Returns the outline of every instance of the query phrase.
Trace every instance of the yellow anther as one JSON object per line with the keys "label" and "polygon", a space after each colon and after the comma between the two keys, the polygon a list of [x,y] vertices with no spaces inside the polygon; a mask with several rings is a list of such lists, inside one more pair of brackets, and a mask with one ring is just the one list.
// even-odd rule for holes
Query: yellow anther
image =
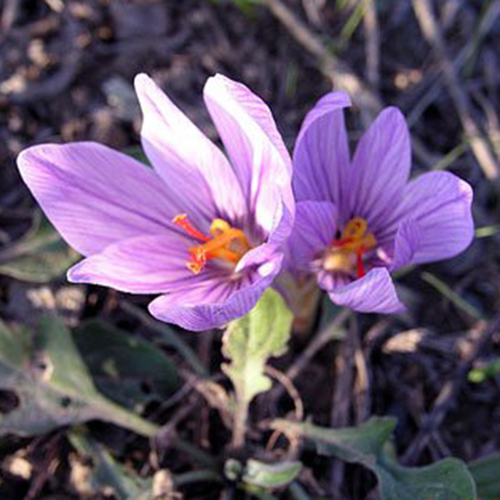
{"label": "yellow anther", "polygon": [[195,274],[199,274],[205,266],[208,260],[217,259],[236,265],[241,258],[251,247],[247,239],[245,234],[242,230],[234,228],[227,222],[222,219],[214,219],[209,230],[211,237],[205,235],[196,229],[189,221],[186,215],[182,214],[173,219],[174,223],[181,228],[188,234],[199,241],[203,243],[189,249],[191,257],[187,264],[188,269]]}
{"label": "yellow anther", "polygon": [[358,277],[364,276],[365,272],[363,261],[363,256],[365,252],[376,247],[377,242],[374,235],[368,232],[368,222],[359,216],[350,220],[345,227],[339,240],[333,242],[324,259],[323,264],[324,269],[330,271],[335,271],[350,274],[354,269]]}
{"label": "yellow anther", "polygon": [[210,227],[210,234],[213,236],[217,236],[232,229],[229,223],[225,221],[222,219],[214,219]]}

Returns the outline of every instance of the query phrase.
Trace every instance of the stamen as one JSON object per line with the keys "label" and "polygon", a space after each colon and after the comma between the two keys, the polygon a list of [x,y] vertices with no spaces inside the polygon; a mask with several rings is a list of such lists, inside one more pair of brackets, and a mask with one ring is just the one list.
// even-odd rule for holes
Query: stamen
{"label": "stamen", "polygon": [[190,248],[189,252],[191,255],[187,265],[191,272],[198,275],[203,269],[209,259],[219,259],[230,263],[236,265],[241,258],[251,247],[243,231],[232,227],[229,223],[221,219],[215,219],[210,226],[210,235],[213,237],[208,237],[196,229],[188,220],[186,215],[178,215],[172,221],[193,237],[204,242],[203,244]]}
{"label": "stamen", "polygon": [[231,229],[232,229],[229,223],[225,221],[222,219],[214,219],[210,227],[210,234],[213,236],[218,236],[223,233]]}
{"label": "stamen", "polygon": [[331,245],[332,249],[326,257],[323,264],[324,268],[330,271],[351,272],[355,270],[357,278],[361,278],[366,274],[363,257],[366,252],[376,247],[377,242],[373,234],[368,232],[368,224],[366,220],[360,217],[356,217],[349,221],[342,233],[340,240],[334,241]]}
{"label": "stamen", "polygon": [[195,228],[188,219],[187,214],[183,214],[175,216],[172,222],[178,226],[191,236],[205,242],[210,241],[210,237],[206,236]]}
{"label": "stamen", "polygon": [[356,257],[356,267],[357,277],[361,278],[366,275],[363,260],[363,250],[362,248],[357,252]]}

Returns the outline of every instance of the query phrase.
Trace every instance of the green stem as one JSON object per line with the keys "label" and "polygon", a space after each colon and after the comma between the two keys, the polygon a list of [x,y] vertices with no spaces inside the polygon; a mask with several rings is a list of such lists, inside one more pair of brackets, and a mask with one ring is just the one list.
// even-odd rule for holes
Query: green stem
{"label": "green stem", "polygon": [[421,272],[421,278],[433,287],[457,307],[466,313],[474,319],[485,319],[481,313],[481,312],[455,292],[444,282],[435,276],[428,272]]}
{"label": "green stem", "polygon": [[213,456],[206,452],[189,442],[178,438],[177,438],[172,442],[171,446],[176,449],[190,456],[195,460],[201,465],[206,467],[213,468],[215,460]]}
{"label": "green stem", "polygon": [[106,420],[124,428],[131,430],[142,436],[150,438],[155,436],[159,430],[159,426],[149,421],[109,400],[103,398],[97,405],[100,414],[106,416]]}
{"label": "green stem", "polygon": [[216,472],[212,470],[199,470],[195,471],[187,472],[183,474],[175,476],[174,483],[176,487],[181,487],[192,483],[201,482],[222,482],[222,477]]}
{"label": "green stem", "polygon": [[233,426],[232,433],[232,440],[231,444],[233,449],[239,449],[243,447],[245,443],[245,439],[248,415],[249,403],[243,398],[237,398],[237,404],[234,414]]}

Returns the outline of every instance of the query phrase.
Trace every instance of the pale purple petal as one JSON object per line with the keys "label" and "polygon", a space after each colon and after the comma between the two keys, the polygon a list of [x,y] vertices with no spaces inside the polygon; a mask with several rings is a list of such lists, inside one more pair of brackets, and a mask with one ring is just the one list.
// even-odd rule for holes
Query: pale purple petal
{"label": "pale purple petal", "polygon": [[269,269],[269,273],[277,274],[280,270],[275,268],[276,264],[281,262],[281,257],[283,254],[283,246],[274,242],[266,242],[248,251],[240,260],[234,270],[235,273],[240,273],[257,266],[262,266],[267,264],[267,267],[262,267],[262,272],[264,272],[266,268]]}
{"label": "pale purple petal", "polygon": [[344,306],[359,312],[370,313],[377,313],[390,314],[404,311],[404,306],[399,300],[393,283],[387,269],[382,267],[371,269],[363,278],[358,279],[343,287],[337,288],[329,292],[330,299],[336,304],[340,306]]}
{"label": "pale purple petal", "polygon": [[232,80],[218,73],[213,79],[219,81],[225,88],[226,91],[230,94],[232,99],[240,105],[252,119],[256,123],[257,123],[281,155],[283,161],[289,170],[292,168],[291,159],[280,133],[277,128],[274,118],[270,109],[264,101],[244,85],[238,82]]}
{"label": "pale purple petal", "polygon": [[294,152],[294,165],[293,184],[297,201],[309,200],[324,201],[331,201],[336,204],[339,209],[345,205],[346,196],[350,193],[345,191],[351,187],[346,183],[350,165],[348,140],[345,125],[343,109],[351,105],[348,95],[342,92],[332,92],[323,97],[307,115],[302,125],[296,144]]}
{"label": "pale purple petal", "polygon": [[326,201],[321,202],[317,201],[304,201],[298,203],[296,207],[295,223],[288,245],[292,262],[294,268],[304,270],[310,270],[312,261],[320,256],[335,239],[337,228],[337,224],[338,210],[334,204]]}
{"label": "pale purple petal", "polygon": [[410,265],[414,259],[417,251],[423,244],[424,234],[422,226],[416,221],[412,219],[407,219],[399,225],[395,240],[393,253],[394,255],[390,267],[391,271]]}
{"label": "pale purple petal", "polygon": [[[273,228],[270,234],[268,234],[257,228],[257,230],[252,233],[249,231],[251,238],[254,242],[265,242],[271,245],[275,248],[283,252],[283,246],[287,243],[294,224],[294,215],[289,209],[282,200],[281,202],[275,204],[275,212],[273,218],[272,226]],[[276,202],[282,198],[278,195]]]}
{"label": "pale purple petal", "polygon": [[172,218],[175,210],[170,194],[158,175],[150,168],[125,155],[97,143],[84,142],[62,145],[49,144],[30,147],[18,156],[18,166],[23,179],[47,216],[66,241],[82,255],[97,253],[116,241],[140,235],[159,233],[164,230],[165,222]]}
{"label": "pale purple petal", "polygon": [[[410,259],[412,264],[426,263],[453,257],[468,247],[474,238],[474,226],[471,210],[473,195],[472,189],[468,183],[448,172],[431,172],[422,175],[408,184],[404,192],[404,197],[398,214],[398,218],[404,226],[413,225],[412,233],[418,232],[419,236],[411,236],[413,250],[413,254]],[[395,241],[394,262],[400,260],[403,246],[402,239],[408,240],[408,229],[398,229]]]}
{"label": "pale purple petal", "polygon": [[277,205],[283,201],[290,212],[294,213],[294,203],[291,187],[291,176],[290,161],[286,159],[281,143],[277,144],[275,128],[270,126],[271,120],[270,112],[265,110],[265,104],[260,101],[258,113],[256,110],[258,97],[249,98],[250,91],[239,84],[219,75],[208,79],[204,91],[204,96],[207,107],[215,123],[247,199],[249,210],[255,217],[258,226],[268,233],[274,230],[278,221],[275,217]]}
{"label": "pale purple petal", "polygon": [[[205,282],[196,287],[185,290],[180,290],[158,297],[148,306],[151,314],[162,321],[174,323],[188,330],[195,331],[200,331],[223,326],[232,320],[247,314],[254,306],[266,288],[270,286],[275,276],[275,272],[270,272],[269,261],[238,280],[232,279],[220,280],[212,279]],[[281,265],[281,257],[277,256],[272,268],[279,271]]]}
{"label": "pale purple petal", "polygon": [[[160,235],[149,235],[132,238],[110,245],[100,253],[90,256],[74,266],[68,272],[68,280],[74,283],[87,283],[105,286],[121,291],[131,293],[162,293],[172,290],[196,285],[200,279],[187,268],[186,264],[189,258],[188,249],[193,246],[193,241],[173,232],[166,232]],[[221,274],[220,269],[216,269],[210,261],[203,270],[203,280]]]}
{"label": "pale purple petal", "polygon": [[238,181],[225,156],[172,102],[146,74],[139,74],[135,80],[135,86],[143,113],[143,123],[141,133],[142,144],[148,157],[169,188],[173,191],[180,213],[186,213],[194,220],[200,222],[202,218],[209,223],[214,217],[221,217],[232,222],[242,221],[246,213],[246,204]]}
{"label": "pale purple petal", "polygon": [[352,282],[352,279],[347,275],[343,273],[338,272],[334,272],[328,271],[321,267],[317,272],[317,282],[320,288],[328,292],[332,291],[345,286]]}
{"label": "pale purple petal", "polygon": [[397,108],[390,107],[383,110],[361,139],[356,149],[349,175],[348,188],[348,203],[349,217],[362,217],[368,221],[370,229],[377,236],[377,232],[384,227],[402,198],[404,188],[408,180],[411,164],[411,152],[410,137],[407,125],[403,116]]}

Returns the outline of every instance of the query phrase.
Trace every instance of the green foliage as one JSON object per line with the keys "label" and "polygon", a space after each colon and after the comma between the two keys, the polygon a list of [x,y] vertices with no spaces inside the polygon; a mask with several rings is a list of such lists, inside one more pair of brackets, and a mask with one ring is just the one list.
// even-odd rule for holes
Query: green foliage
{"label": "green foliage", "polygon": [[292,482],[300,472],[302,465],[299,461],[286,461],[272,464],[266,463],[252,459],[247,461],[243,477],[243,482],[247,484],[267,489],[273,489],[285,486]]}
{"label": "green foliage", "polygon": [[265,495],[265,492],[269,491],[289,485],[296,478],[300,472],[302,467],[301,463],[297,461],[286,461],[275,463],[267,463],[253,459],[250,459],[244,464],[233,458],[229,458],[224,465],[225,476],[232,481],[238,481],[242,488],[259,496]]}
{"label": "green foliage", "polygon": [[468,380],[473,383],[481,383],[488,379],[493,377],[500,373],[500,358],[496,358],[488,362],[485,366],[480,368],[476,368],[470,371],[468,375]]}
{"label": "green foliage", "polygon": [[453,500],[476,499],[474,482],[464,463],[456,458],[446,458],[426,467],[404,467],[387,459],[385,455],[381,455],[383,460],[373,469],[379,481],[382,500],[426,500],[430,498],[438,500]]}
{"label": "green foliage", "polygon": [[79,255],[66,244],[48,221],[41,213],[37,213],[32,227],[25,236],[13,245],[0,252],[0,273],[20,280],[37,283],[46,283],[62,275],[72,264],[78,260]]}
{"label": "green foliage", "polygon": [[209,374],[190,345],[186,342],[184,332],[177,333],[172,326],[154,319],[148,314],[138,307],[128,302],[122,301],[121,308],[138,319],[141,323],[155,332],[158,336],[156,340],[157,344],[173,349],[177,352],[197,375],[201,377],[208,377]]}
{"label": "green foliage", "polygon": [[201,469],[174,475],[169,470],[163,469],[158,471],[153,478],[143,478],[137,472],[118,461],[107,448],[90,437],[83,426],[71,430],[68,434],[69,441],[86,463],[86,469],[85,474],[79,474],[80,487],[85,493],[85,498],[110,497],[110,493],[119,500],[153,500],[181,498],[182,496],[176,489],[200,482],[221,482],[222,478],[215,469]]}
{"label": "green foliage", "polygon": [[478,496],[482,500],[498,500],[500,497],[500,453],[497,453],[481,458],[469,464],[468,463],[469,470],[473,477],[476,483]]}
{"label": "green foliage", "polygon": [[84,485],[94,496],[107,491],[107,497],[110,489],[113,492],[114,496],[120,500],[131,500],[146,494],[145,498],[149,498],[149,494],[151,487],[151,481],[143,479],[133,472],[126,469],[122,464],[115,460],[108,450],[88,437],[82,429],[71,431],[68,436],[72,445],[79,453],[83,457],[91,459],[92,467],[91,473],[88,476],[88,484]]}
{"label": "green foliage", "polygon": [[232,381],[239,401],[249,403],[257,394],[269,390],[271,386],[271,380],[264,373],[265,365],[270,357],[278,356],[284,353],[289,339],[293,317],[281,296],[269,288],[249,314],[232,322],[226,330],[223,340],[223,353],[231,362],[222,366],[223,370]]}
{"label": "green foliage", "polygon": [[46,433],[60,426],[98,419],[114,423],[143,435],[150,436],[156,434],[156,426],[104,397],[95,387],[89,372],[75,346],[69,331],[59,319],[54,317],[48,317],[41,320],[38,333],[33,337],[26,332],[14,332],[1,322],[0,325],[0,388],[14,391],[18,398],[18,406],[0,417],[0,435],[10,433],[27,436]]}
{"label": "green foliage", "polygon": [[78,348],[86,364],[89,368],[99,390],[112,399],[127,407],[140,411],[145,405],[153,400],[167,399],[179,386],[179,380],[175,366],[165,354],[152,343],[114,327],[101,320],[91,320],[84,323],[74,330],[73,337]]}
{"label": "green foliage", "polygon": [[323,453],[340,458],[348,462],[361,464],[373,471],[377,477],[382,500],[427,500],[431,498],[438,500],[460,500],[476,498],[475,484],[465,464],[458,459],[448,458],[426,467],[405,467],[396,463],[388,450],[388,442],[394,430],[396,423],[394,419],[374,417],[358,428],[332,429],[319,427],[307,422],[301,423],[279,420],[273,422],[273,427],[287,433],[292,433],[315,443]]}

